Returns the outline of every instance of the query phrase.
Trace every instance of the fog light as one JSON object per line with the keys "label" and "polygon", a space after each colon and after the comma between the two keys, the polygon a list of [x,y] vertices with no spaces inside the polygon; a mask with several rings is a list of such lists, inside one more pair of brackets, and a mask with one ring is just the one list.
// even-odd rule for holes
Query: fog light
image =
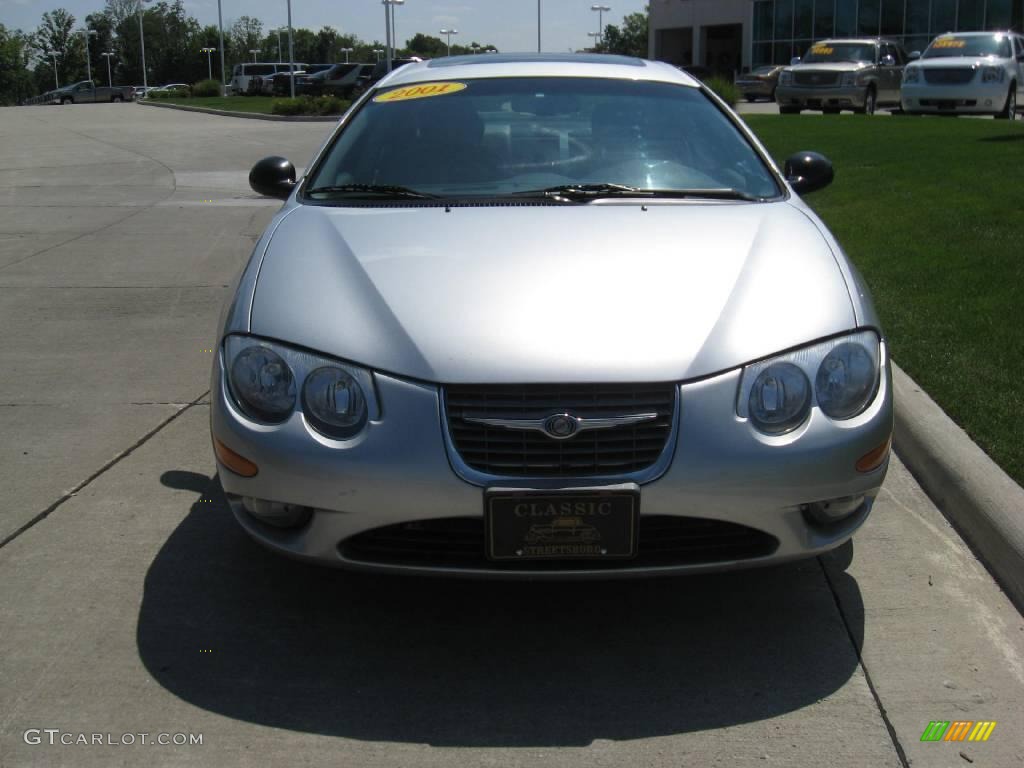
{"label": "fog light", "polygon": [[245,509],[254,517],[267,524],[281,528],[290,528],[304,525],[312,515],[312,508],[304,506],[272,501],[250,497],[243,497],[242,501]]}
{"label": "fog light", "polygon": [[864,502],[864,495],[855,495],[827,500],[804,505],[804,512],[810,517],[812,521],[821,524],[833,523],[848,517],[858,511]]}

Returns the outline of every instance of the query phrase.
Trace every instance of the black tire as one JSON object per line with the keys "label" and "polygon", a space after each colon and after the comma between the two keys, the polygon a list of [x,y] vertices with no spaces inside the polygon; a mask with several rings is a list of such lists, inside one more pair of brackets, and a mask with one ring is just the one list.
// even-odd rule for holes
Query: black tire
{"label": "black tire", "polygon": [[779,113],[783,115],[798,114],[801,112],[800,107],[791,107],[779,106]]}
{"label": "black tire", "polygon": [[119,95],[113,95],[111,99],[111,103],[123,102],[123,97]]}
{"label": "black tire", "polygon": [[745,100],[749,103],[751,103],[755,102],[756,98],[757,97],[751,96],[744,96]]}
{"label": "black tire", "polygon": [[874,86],[868,86],[868,87],[865,97],[865,106],[863,110],[864,114],[871,116],[875,114],[877,109],[877,95]]}
{"label": "black tire", "polygon": [[768,98],[769,103],[770,102],[775,102],[776,100],[776,90],[773,88]]}
{"label": "black tire", "polygon": [[74,102],[73,98],[69,97],[62,97],[60,101],[61,106],[62,105],[69,104],[74,104]]}
{"label": "black tire", "polygon": [[999,113],[998,118],[1004,118],[1011,121],[1015,119],[1016,107],[1016,91],[1017,87],[1016,82],[1011,82],[1008,92],[1004,109]]}

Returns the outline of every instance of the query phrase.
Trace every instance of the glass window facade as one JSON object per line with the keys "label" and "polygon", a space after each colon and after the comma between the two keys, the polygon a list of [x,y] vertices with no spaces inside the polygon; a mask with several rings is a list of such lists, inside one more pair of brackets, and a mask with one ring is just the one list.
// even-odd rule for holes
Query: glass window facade
{"label": "glass window facade", "polygon": [[901,42],[907,51],[922,50],[937,35],[947,31],[971,31],[993,29],[1021,28],[1024,23],[1024,0],[754,0],[752,66],[767,64],[786,64],[794,56],[802,56],[809,44],[809,37],[817,39],[835,36],[886,36]]}

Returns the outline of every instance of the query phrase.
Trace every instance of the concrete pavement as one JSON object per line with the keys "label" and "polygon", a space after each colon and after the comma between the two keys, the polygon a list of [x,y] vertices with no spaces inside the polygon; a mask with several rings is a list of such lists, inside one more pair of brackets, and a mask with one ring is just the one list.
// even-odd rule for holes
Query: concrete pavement
{"label": "concrete pavement", "polygon": [[[852,546],[821,559],[773,569],[696,578],[605,584],[502,584],[371,578],[305,566],[266,553],[240,532],[223,503],[209,446],[206,390],[215,323],[223,294],[276,205],[250,194],[244,179],[251,162],[273,152],[304,165],[330,126],[249,121],[125,105],[0,109],[0,482],[0,736],[0,765],[314,765],[677,766],[681,765],[900,766],[1024,766],[1024,621],[897,460],[874,513]],[[48,728],[74,734],[202,733],[202,746],[28,744],[25,730]],[[985,744],[921,743],[929,720],[997,720],[998,726]]]}

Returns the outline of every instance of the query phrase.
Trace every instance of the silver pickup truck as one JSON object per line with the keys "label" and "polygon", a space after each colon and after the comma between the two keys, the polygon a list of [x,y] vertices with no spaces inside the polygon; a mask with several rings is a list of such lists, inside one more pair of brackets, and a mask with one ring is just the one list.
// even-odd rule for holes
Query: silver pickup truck
{"label": "silver pickup truck", "polygon": [[92,81],[87,80],[72,84],[56,90],[51,93],[51,103],[64,104],[106,102],[119,102],[135,100],[134,86],[120,86],[114,87],[98,86]]}
{"label": "silver pickup truck", "polygon": [[873,115],[877,106],[899,107],[902,72],[909,57],[896,41],[880,38],[853,38],[848,39],[830,39],[814,43],[803,57],[781,71],[776,92],[776,99],[781,114],[796,114],[803,109],[820,110],[827,114],[846,110]]}

